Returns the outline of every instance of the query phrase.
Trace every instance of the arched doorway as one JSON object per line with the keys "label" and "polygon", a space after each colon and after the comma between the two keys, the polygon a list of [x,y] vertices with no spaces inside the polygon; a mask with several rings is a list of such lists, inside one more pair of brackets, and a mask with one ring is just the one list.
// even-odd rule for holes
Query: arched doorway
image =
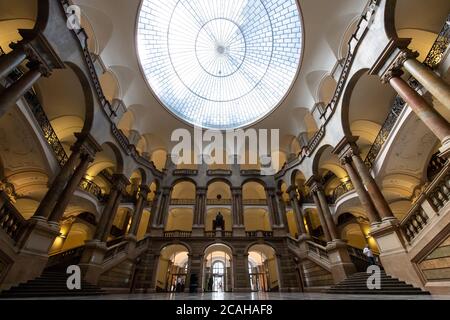
{"label": "arched doorway", "polygon": [[223,244],[214,244],[205,250],[203,266],[203,292],[231,292],[233,286],[232,281],[233,277],[232,270],[232,252],[230,248]]}
{"label": "arched doorway", "polygon": [[162,249],[159,259],[156,282],[156,291],[163,292],[184,292],[189,270],[189,251],[185,246],[176,244],[178,245],[170,245]]}
{"label": "arched doorway", "polygon": [[251,290],[254,292],[271,292],[279,290],[279,280],[277,260],[275,250],[267,245],[259,244],[251,247],[248,252],[248,266]]}

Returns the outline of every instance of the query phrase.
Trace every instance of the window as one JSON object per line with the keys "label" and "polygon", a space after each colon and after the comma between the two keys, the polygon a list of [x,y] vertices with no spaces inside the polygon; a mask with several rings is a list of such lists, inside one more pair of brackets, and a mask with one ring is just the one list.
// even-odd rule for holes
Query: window
{"label": "window", "polygon": [[191,124],[205,128],[220,129],[231,129],[249,125],[263,118],[278,106],[288,92],[296,76],[301,57],[303,32],[299,11],[295,0],[143,0],[138,22],[138,51],[143,72],[153,92],[167,109],[180,118]]}

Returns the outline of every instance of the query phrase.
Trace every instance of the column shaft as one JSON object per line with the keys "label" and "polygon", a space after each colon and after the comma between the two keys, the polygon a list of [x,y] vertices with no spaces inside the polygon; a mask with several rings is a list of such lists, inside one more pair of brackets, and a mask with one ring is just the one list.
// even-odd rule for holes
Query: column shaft
{"label": "column shaft", "polygon": [[101,241],[103,239],[103,235],[107,226],[111,213],[112,210],[119,193],[119,190],[113,186],[113,187],[110,193],[106,204],[104,208],[98,225],[93,239]]}
{"label": "column shaft", "polygon": [[128,234],[132,236],[137,236],[138,229],[141,221],[144,207],[145,199],[141,194],[138,199],[136,204],[135,211],[132,217],[132,221],[129,232]]}
{"label": "column shaft", "polygon": [[82,150],[78,147],[74,147],[68,160],[55,179],[44,197],[41,201],[39,206],[36,211],[34,215],[36,217],[48,218],[53,210],[55,205],[70,177],[73,174],[75,165],[79,158]]}
{"label": "column shaft", "polygon": [[450,138],[450,126],[448,122],[432,107],[428,104],[422,96],[421,96],[414,90],[402,79],[398,77],[393,77],[390,81],[391,85],[412,109],[416,114],[424,123],[439,139],[442,142],[448,141]]}
{"label": "column shaft", "polygon": [[394,216],[387,202],[375,181],[369,172],[366,166],[359,155],[353,153],[352,157],[355,167],[362,179],[368,190],[368,196],[372,199],[373,203],[379,214],[382,219],[389,219],[394,217]]}
{"label": "column shaft", "polygon": [[415,59],[409,59],[404,62],[404,68],[417,80],[435,97],[448,109],[450,109],[450,89],[449,85],[445,82],[435,73],[429,68]]}
{"label": "column shaft", "polygon": [[38,69],[32,69],[26,73],[17,81],[0,93],[0,119],[20,98],[20,97],[24,95],[35,83],[42,75],[41,71]]}
{"label": "column shaft", "polygon": [[102,235],[101,242],[107,242],[108,237],[109,237],[114,220],[116,214],[122,199],[122,192],[118,192],[118,193],[111,211],[110,211],[108,215],[109,217],[106,227],[103,234]]}
{"label": "column shaft", "polygon": [[336,240],[339,239],[337,232],[336,226],[333,219],[324,193],[323,190],[318,190],[318,196],[320,204],[321,204],[326,223],[327,223],[330,235],[332,240]]}
{"label": "column shaft", "polygon": [[357,174],[355,170],[349,161],[345,161],[344,165],[352,183],[358,195],[360,201],[367,214],[369,219],[372,224],[380,222],[380,218],[362,182]]}
{"label": "column shaft", "polygon": [[294,195],[291,195],[291,204],[295,215],[295,219],[297,223],[299,234],[300,235],[308,234],[307,233],[306,228],[304,223],[303,214],[300,207],[299,202],[295,193],[295,197]]}
{"label": "column shaft", "polygon": [[329,242],[332,240],[324,215],[318,196],[316,192],[312,192],[313,197],[316,208],[318,212],[319,217],[323,230],[326,241]]}
{"label": "column shaft", "polygon": [[57,202],[54,208],[49,217],[49,221],[59,222],[72,198],[75,191],[78,187],[82,179],[86,174],[89,165],[93,160],[90,155],[85,154],[81,158],[81,160],[75,171]]}
{"label": "column shaft", "polygon": [[26,54],[24,50],[22,49],[16,49],[5,55],[1,57],[0,58],[0,78],[7,76],[10,73],[21,63],[26,59]]}

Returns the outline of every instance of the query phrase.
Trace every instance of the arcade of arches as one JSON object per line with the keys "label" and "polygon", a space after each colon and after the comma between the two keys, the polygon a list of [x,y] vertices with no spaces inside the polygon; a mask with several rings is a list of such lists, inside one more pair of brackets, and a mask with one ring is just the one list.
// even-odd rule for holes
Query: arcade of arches
{"label": "arcade of arches", "polygon": [[[286,38],[284,47],[279,42],[284,36],[256,37],[249,24],[264,30],[270,26],[254,18],[261,3],[267,5],[267,20],[278,21],[277,0],[248,1],[255,6],[242,9],[242,26],[234,31],[234,40],[218,40],[211,54],[207,28],[197,31],[202,42],[191,46],[201,68],[190,71],[178,63],[190,63],[191,56],[183,58],[178,24],[163,39],[146,11],[162,12],[152,0],[132,1],[125,8],[118,1],[95,0],[0,0],[0,291],[4,291],[42,275],[47,270],[60,270],[68,265],[79,264],[84,280],[112,292],[322,292],[374,263],[362,252],[368,247],[387,274],[434,294],[450,294],[450,17],[449,0],[343,0],[288,0],[284,19],[295,22],[280,24]],[[265,174],[264,165],[247,144],[214,149],[211,155],[233,161],[242,150],[246,155],[241,163],[206,162],[174,163],[172,132],[180,128],[193,134],[192,124],[202,122],[205,128],[233,129],[238,128],[279,129],[280,145],[269,154],[277,164],[272,175]],[[225,17],[209,17],[212,33],[231,27]],[[64,27],[73,14],[73,4],[81,11],[81,29]],[[168,50],[173,66],[148,51],[161,50],[162,43],[170,42]],[[193,145],[188,153],[192,160],[201,158],[199,146]],[[241,94],[241,90],[249,91],[234,104],[225,98]],[[199,78],[185,88],[180,83],[189,79],[190,72]],[[210,88],[208,80],[223,89],[219,94]],[[174,7],[174,13],[182,17],[184,8]],[[265,50],[272,50],[275,58],[267,60]],[[255,54],[253,46],[266,48]],[[186,26],[195,26],[186,16]]]}

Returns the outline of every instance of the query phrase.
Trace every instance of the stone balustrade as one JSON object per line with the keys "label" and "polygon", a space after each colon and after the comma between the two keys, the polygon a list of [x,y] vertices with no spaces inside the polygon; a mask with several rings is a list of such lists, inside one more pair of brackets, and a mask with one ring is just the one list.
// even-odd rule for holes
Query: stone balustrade
{"label": "stone balustrade", "polygon": [[426,210],[424,206],[424,202],[428,202],[434,212],[435,215],[439,215],[442,210],[447,205],[450,200],[450,161],[447,162],[441,171],[430,184],[425,188],[401,223],[402,230],[407,241],[411,244],[414,240],[430,222],[433,217],[433,213]]}
{"label": "stone balustrade", "polygon": [[22,231],[26,225],[26,221],[10,201],[8,195],[4,192],[0,190],[0,228],[16,243],[19,239],[22,233]]}

